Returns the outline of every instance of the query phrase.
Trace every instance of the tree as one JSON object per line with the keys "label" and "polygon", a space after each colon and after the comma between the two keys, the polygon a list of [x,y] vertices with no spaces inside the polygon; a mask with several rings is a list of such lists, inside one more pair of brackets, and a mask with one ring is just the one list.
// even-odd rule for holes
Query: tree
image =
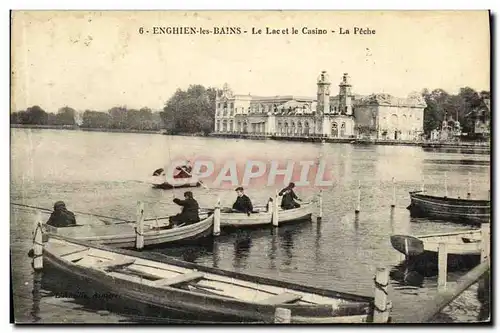
{"label": "tree", "polygon": [[206,134],[212,132],[215,116],[215,107],[216,89],[212,88],[206,88],[201,85],[192,85],[185,91],[178,89],[167,102],[161,115],[166,128],[169,132],[174,133],[186,132],[187,133],[197,133],[202,132]]}
{"label": "tree", "polygon": [[110,128],[111,121],[111,117],[108,113],[86,110],[83,114],[82,120],[82,124],[81,126],[85,128]]}
{"label": "tree", "polygon": [[76,111],[72,108],[66,106],[59,109],[57,114],[56,115],[54,120],[54,124],[59,125],[75,125],[75,123]]}

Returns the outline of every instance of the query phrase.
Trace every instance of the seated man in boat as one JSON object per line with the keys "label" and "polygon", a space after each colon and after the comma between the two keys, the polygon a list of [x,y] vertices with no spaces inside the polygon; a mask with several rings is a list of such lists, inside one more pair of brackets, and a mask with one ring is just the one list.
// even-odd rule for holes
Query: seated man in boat
{"label": "seated man in boat", "polygon": [[185,224],[187,225],[196,223],[200,221],[199,214],[199,205],[197,201],[193,197],[193,193],[190,191],[186,191],[184,195],[185,200],[181,200],[177,198],[174,199],[173,202],[181,206],[182,206],[182,211],[178,214],[169,218],[170,222],[173,224]]}
{"label": "seated man in boat", "polygon": [[65,203],[62,201],[57,201],[54,205],[54,211],[52,212],[50,217],[46,224],[57,228],[62,227],[68,227],[76,225],[76,221],[74,213],[66,209]]}
{"label": "seated man in boat", "polygon": [[302,201],[302,200],[298,198],[293,189],[295,185],[292,181],[290,184],[279,192],[279,196],[282,196],[281,207],[282,209],[286,210],[290,209],[299,208],[300,206],[301,205],[294,200]]}
{"label": "seated man in boat", "polygon": [[185,165],[176,167],[175,171],[176,170],[177,172],[175,176],[174,174],[174,178],[191,178],[192,176],[191,171],[192,173],[192,167],[190,163],[190,161],[187,161]]}
{"label": "seated man in boat", "polygon": [[239,212],[245,213],[249,216],[252,212],[253,210],[253,206],[251,201],[249,197],[244,194],[244,190],[242,187],[238,187],[235,191],[237,192],[237,198],[235,202],[232,207],[233,210]]}

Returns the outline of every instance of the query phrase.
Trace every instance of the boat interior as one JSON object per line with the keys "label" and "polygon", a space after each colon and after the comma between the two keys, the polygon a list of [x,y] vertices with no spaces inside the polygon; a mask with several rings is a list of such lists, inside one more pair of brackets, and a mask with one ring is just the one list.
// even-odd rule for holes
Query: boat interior
{"label": "boat interior", "polygon": [[142,284],[157,288],[175,288],[183,290],[247,302],[274,305],[286,304],[309,305],[330,305],[334,309],[346,303],[353,303],[352,301],[331,297],[326,297],[318,294],[298,291],[282,287],[273,286],[211,273],[199,271],[174,265],[121,254],[92,247],[88,247],[56,238],[52,236],[46,244],[47,251],[73,265],[83,266],[88,269],[99,270],[112,277],[134,283]]}

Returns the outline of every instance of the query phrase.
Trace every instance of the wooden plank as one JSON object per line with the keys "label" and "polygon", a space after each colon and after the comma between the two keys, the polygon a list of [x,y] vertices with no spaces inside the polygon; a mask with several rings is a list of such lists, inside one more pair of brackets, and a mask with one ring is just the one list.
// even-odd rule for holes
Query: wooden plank
{"label": "wooden plank", "polygon": [[489,264],[487,261],[480,264],[459,279],[455,287],[446,289],[446,291],[438,293],[435,297],[428,302],[420,305],[410,315],[404,322],[419,323],[425,323],[429,321],[438,313],[473,284],[479,280],[490,268]]}
{"label": "wooden plank", "polygon": [[297,301],[301,299],[303,297],[300,295],[285,292],[281,294],[275,295],[261,301],[261,303],[275,305],[289,303]]}
{"label": "wooden plank", "polygon": [[162,286],[172,286],[190,282],[193,282],[204,278],[204,274],[200,272],[193,272],[189,273],[183,274],[173,278],[168,278],[157,280],[153,282],[153,285],[158,287]]}
{"label": "wooden plank", "polygon": [[135,259],[127,258],[119,258],[114,260],[107,262],[100,263],[96,268],[109,270],[111,269],[115,269],[119,267],[128,266],[134,263],[135,263]]}

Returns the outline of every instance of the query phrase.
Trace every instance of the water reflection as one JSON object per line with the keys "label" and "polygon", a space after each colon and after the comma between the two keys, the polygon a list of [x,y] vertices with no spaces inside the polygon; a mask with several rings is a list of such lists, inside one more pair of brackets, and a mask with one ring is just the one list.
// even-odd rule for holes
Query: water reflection
{"label": "water reflection", "polygon": [[40,321],[41,317],[39,316],[40,310],[40,301],[42,297],[41,292],[43,273],[41,272],[34,272],[33,277],[33,291],[32,289],[33,300],[32,309],[30,313],[33,318],[33,322],[37,322]]}
{"label": "water reflection", "polygon": [[278,248],[278,240],[277,242],[278,234],[278,228],[272,228],[271,235],[271,245],[269,249],[268,257],[269,259],[269,267],[271,270],[275,270],[277,266],[276,264],[276,260]]}
{"label": "water reflection", "polygon": [[400,264],[393,267],[390,272],[390,278],[395,281],[401,286],[408,286],[419,287],[419,288],[423,287],[424,278],[426,278],[422,274],[414,270],[412,270],[412,266],[405,262],[400,263]]}
{"label": "water reflection", "polygon": [[234,258],[233,263],[233,267],[239,269],[245,269],[247,266],[247,262],[250,252],[252,245],[252,237],[248,231],[239,231],[233,244],[234,248],[234,252],[233,254]]}
{"label": "water reflection", "polygon": [[280,244],[281,246],[284,251],[285,257],[283,262],[283,266],[284,265],[288,267],[290,266],[292,262],[293,256],[292,250],[294,245],[293,238],[293,231],[291,230],[284,230],[284,231],[280,233]]}

